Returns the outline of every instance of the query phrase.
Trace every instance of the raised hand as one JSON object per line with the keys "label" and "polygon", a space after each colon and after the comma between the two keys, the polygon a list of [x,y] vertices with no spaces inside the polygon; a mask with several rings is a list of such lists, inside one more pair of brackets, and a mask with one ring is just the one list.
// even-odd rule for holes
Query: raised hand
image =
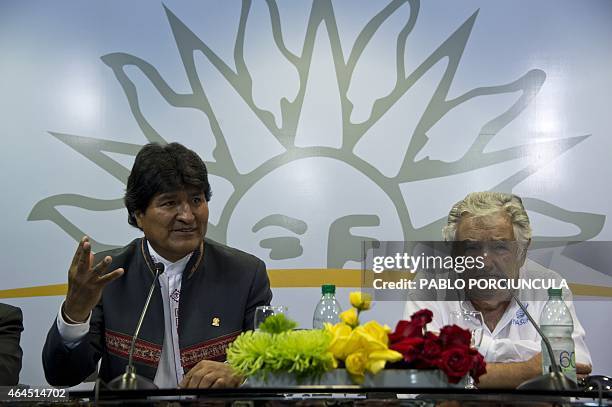
{"label": "raised hand", "polygon": [[91,245],[87,236],[84,236],[81,240],[72,260],[68,275],[68,290],[63,310],[64,316],[72,321],[81,322],[86,321],[91,311],[100,300],[104,287],[110,282],[120,277],[124,272],[124,268],[119,268],[107,273],[107,268],[113,259],[108,255],[92,268],[95,256],[91,252]]}

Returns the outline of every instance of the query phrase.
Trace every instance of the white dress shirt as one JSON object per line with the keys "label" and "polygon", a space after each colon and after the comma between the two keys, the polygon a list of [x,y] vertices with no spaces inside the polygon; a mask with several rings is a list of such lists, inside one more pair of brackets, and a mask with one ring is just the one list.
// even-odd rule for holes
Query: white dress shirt
{"label": "white dress shirt", "polygon": [[[514,362],[525,361],[541,351],[541,338],[526,316],[515,301],[511,301],[498,323],[492,331],[484,323],[482,339],[479,350],[487,362]],[[412,300],[410,295],[406,304],[404,314],[404,319],[409,319],[412,314],[421,309],[427,308],[433,312],[433,320],[428,326],[429,331],[439,331],[443,326],[451,324],[450,313],[462,309],[475,309],[470,301],[438,301]],[[569,309],[573,319],[574,328],[572,336],[574,341],[576,362],[592,365],[591,357],[585,342],[585,331],[576,315],[571,293],[567,290],[563,290],[564,301]],[[559,274],[528,260],[519,272],[519,278],[551,278],[560,280]],[[547,301],[529,301],[526,294],[522,291],[519,297],[537,323]]]}
{"label": "white dress shirt", "polygon": [[[155,384],[160,388],[176,388],[183,378],[184,373],[180,359],[180,350],[178,336],[178,313],[182,273],[190,258],[191,254],[175,262],[171,262],[158,255],[147,241],[148,249],[153,261],[164,264],[164,272],[159,276],[159,280],[164,308],[164,339],[160,359],[154,380]],[[57,319],[57,327],[65,345],[70,348],[76,347],[86,335],[89,330],[91,314],[84,323],[76,324],[68,323],[62,318],[61,307]]]}

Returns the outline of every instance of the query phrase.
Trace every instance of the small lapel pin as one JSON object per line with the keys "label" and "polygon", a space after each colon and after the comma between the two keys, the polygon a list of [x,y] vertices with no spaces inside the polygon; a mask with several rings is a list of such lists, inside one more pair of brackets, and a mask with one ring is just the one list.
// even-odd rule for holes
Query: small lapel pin
{"label": "small lapel pin", "polygon": [[220,325],[220,318],[218,317],[214,317],[213,319],[212,317],[212,321],[211,325],[217,327],[221,326]]}

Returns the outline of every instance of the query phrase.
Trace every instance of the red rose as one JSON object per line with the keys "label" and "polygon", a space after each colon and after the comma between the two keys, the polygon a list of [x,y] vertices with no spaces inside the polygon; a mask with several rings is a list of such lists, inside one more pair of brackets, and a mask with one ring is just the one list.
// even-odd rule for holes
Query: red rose
{"label": "red rose", "polygon": [[418,358],[422,351],[422,346],[424,342],[424,338],[414,337],[408,337],[390,345],[389,348],[398,352],[402,354],[404,359],[408,363],[412,363],[417,358]]}
{"label": "red rose", "polygon": [[432,334],[431,336],[427,335],[423,344],[421,356],[420,358],[422,362],[423,368],[436,367],[440,364],[440,357],[442,352],[442,348],[441,343],[437,337]]}
{"label": "red rose", "polygon": [[471,340],[471,335],[470,331],[462,328],[456,325],[447,325],[441,329],[439,337],[441,342],[444,349],[457,346],[462,346],[469,347]]}
{"label": "red rose", "polygon": [[423,337],[423,329],[428,323],[432,321],[433,314],[429,309],[424,309],[418,311],[412,315],[410,321],[402,320],[398,321],[394,332],[389,334],[389,339],[391,343],[396,342],[408,337]]}
{"label": "red rose", "polygon": [[400,341],[405,338],[416,337],[423,337],[423,327],[411,321],[401,320],[397,324],[394,331],[388,335],[390,342],[393,343]]}
{"label": "red rose", "polygon": [[418,311],[411,316],[411,321],[415,322],[414,323],[423,327],[427,324],[431,322],[433,317],[433,312],[428,309],[423,309]]}
{"label": "red rose", "polygon": [[469,352],[472,359],[472,366],[470,370],[470,374],[474,380],[474,381],[478,385],[480,376],[486,373],[486,363],[483,356],[475,349],[471,348]]}
{"label": "red rose", "polygon": [[442,352],[440,358],[440,369],[447,375],[449,383],[458,383],[470,370],[472,366],[472,356],[469,352],[469,348],[464,346],[456,346],[447,349]]}

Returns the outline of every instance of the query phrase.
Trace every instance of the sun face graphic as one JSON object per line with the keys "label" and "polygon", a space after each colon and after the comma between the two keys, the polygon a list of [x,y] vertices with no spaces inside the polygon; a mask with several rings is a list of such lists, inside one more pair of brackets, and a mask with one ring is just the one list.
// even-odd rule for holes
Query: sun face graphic
{"label": "sun face graphic", "polygon": [[[130,170],[106,153],[134,156],[145,143],[181,141],[163,137],[143,111],[138,89],[125,69],[138,69],[172,109],[190,109],[201,113],[207,119],[214,142],[206,153],[209,173],[231,185],[216,222],[209,224],[208,237],[253,253],[267,253],[264,259],[270,269],[283,269],[305,267],[358,268],[362,240],[438,240],[446,214],[440,213],[438,219],[421,226],[411,217],[407,199],[436,199],[432,197],[407,197],[403,185],[462,174],[513,160],[524,160],[525,165],[488,189],[508,192],[532,174],[587,137],[583,136],[537,142],[491,151],[489,143],[533,101],[547,77],[542,70],[534,69],[503,84],[475,88],[451,99],[449,91],[479,12],[475,11],[415,68],[409,72],[404,59],[409,35],[418,22],[419,1],[391,1],[364,25],[349,50],[343,47],[332,1],[313,1],[300,54],[292,51],[285,41],[281,16],[276,1],[266,1],[265,8],[272,49],[282,57],[295,79],[288,95],[277,97],[277,108],[264,107],[258,95],[267,85],[255,81],[244,56],[254,4],[244,0],[231,63],[222,58],[169,9],[164,9],[191,89],[186,93],[175,92],[154,66],[137,56],[118,52],[102,56],[102,61],[113,70],[145,139],[140,145],[54,132],[50,133],[125,184]],[[508,95],[513,102],[492,116],[480,117],[481,127],[471,144],[460,146],[466,153],[452,162],[421,155],[430,141],[430,132],[456,109],[480,97]],[[355,95],[360,84],[356,78],[357,69],[374,36],[404,7],[410,10],[395,38],[395,84],[372,100],[371,109],[356,108]],[[76,240],[87,233],[56,209],[65,205],[92,211],[111,211],[124,207],[121,196],[108,201],[69,193],[41,199],[32,210],[28,220],[51,220]],[[527,209],[576,225],[581,230],[567,240],[586,240],[599,234],[605,218],[600,215],[568,211],[546,202],[525,197]],[[240,138],[228,137],[232,119],[218,114],[225,107],[214,104],[211,95],[219,85],[226,86],[257,120],[261,132],[245,127]],[[119,246],[126,242],[104,242],[91,235],[94,251]],[[322,85],[333,89],[333,98],[318,101],[315,96]],[[328,82],[313,84],[316,69],[327,73]],[[424,83],[434,83],[426,97],[415,90]],[[217,76],[216,82],[201,72],[202,63]],[[404,123],[398,128],[388,126],[391,115],[395,123]],[[402,116],[417,118],[402,122]]]}
{"label": "sun face graphic", "polygon": [[[270,250],[266,263],[273,268],[299,268],[300,264],[308,264],[317,267],[342,268],[346,265],[359,265],[362,240],[403,239],[400,216],[388,195],[372,179],[341,160],[316,155],[297,159],[275,169],[255,183],[240,199],[230,219],[226,240],[248,251],[257,252],[262,248]],[[278,191],[278,185],[283,185],[281,193],[271,202],[264,206],[258,204],[262,197]],[[310,178],[301,182],[295,182],[299,175]],[[350,183],[338,185],[338,179],[350,180]],[[352,232],[352,228],[360,233]]]}

